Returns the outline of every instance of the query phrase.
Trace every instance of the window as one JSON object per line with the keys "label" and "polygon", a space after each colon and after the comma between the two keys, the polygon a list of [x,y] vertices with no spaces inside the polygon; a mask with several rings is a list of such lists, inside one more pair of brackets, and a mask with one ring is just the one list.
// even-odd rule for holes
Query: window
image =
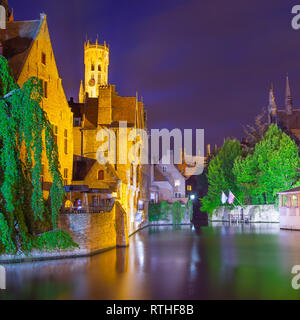
{"label": "window", "polygon": [[58,127],[56,126],[54,126],[53,130],[54,132],[54,136],[55,142],[57,145],[57,141],[58,137],[57,139],[58,133]]}
{"label": "window", "polygon": [[138,210],[144,210],[144,201],[140,200],[138,202]]}
{"label": "window", "polygon": [[100,73],[101,69],[101,65],[98,65],[98,70]]}
{"label": "window", "polygon": [[297,195],[293,195],[292,198],[292,207],[298,207],[298,200]]}
{"label": "window", "polygon": [[44,81],[43,92],[45,98],[48,98],[48,82],[46,81]]}
{"label": "window", "polygon": [[180,180],[175,180],[175,187],[179,187],[180,185]]}
{"label": "window", "polygon": [[133,164],[131,162],[130,171],[130,178],[131,184],[133,184],[133,180],[134,168]]}
{"label": "window", "polygon": [[163,172],[166,173],[167,171],[167,167],[165,166],[163,166]]}
{"label": "window", "polygon": [[95,67],[93,63],[91,66],[91,71],[94,71],[95,69]]}
{"label": "window", "polygon": [[288,199],[286,195],[285,195],[283,196],[282,197],[282,206],[284,207],[288,207]]}
{"label": "window", "polygon": [[175,193],[175,198],[181,198],[181,193]]}
{"label": "window", "polygon": [[64,152],[67,156],[68,152],[68,138],[67,140],[68,136],[68,132],[66,128],[64,131]]}
{"label": "window", "polygon": [[73,122],[74,127],[80,127],[81,125],[81,118],[74,118],[74,124]]}
{"label": "window", "polygon": [[104,180],[104,170],[99,170],[98,173],[98,180]]}
{"label": "window", "polygon": [[68,168],[65,168],[64,171],[64,185],[67,185],[68,183]]}
{"label": "window", "polygon": [[192,191],[192,186],[191,185],[187,185],[187,191]]}
{"label": "window", "polygon": [[42,187],[43,189],[44,179],[44,166],[42,163],[41,172],[41,179]]}
{"label": "window", "polygon": [[46,65],[46,54],[43,52],[42,51],[41,57],[41,61],[43,65]]}

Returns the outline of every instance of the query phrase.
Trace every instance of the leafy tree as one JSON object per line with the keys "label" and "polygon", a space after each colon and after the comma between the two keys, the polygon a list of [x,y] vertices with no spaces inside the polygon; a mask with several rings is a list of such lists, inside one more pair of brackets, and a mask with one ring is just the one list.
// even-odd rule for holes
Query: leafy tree
{"label": "leafy tree", "polygon": [[238,157],[235,162],[233,171],[236,177],[237,182],[239,186],[243,191],[243,198],[247,203],[258,204],[268,204],[275,203],[277,196],[277,192],[287,189],[293,186],[300,178],[298,169],[300,162],[297,145],[292,139],[274,124],[272,124],[259,143],[256,144],[253,154],[249,154],[244,158]]}
{"label": "leafy tree", "polygon": [[[51,124],[40,105],[43,95],[40,81],[36,78],[31,78],[24,83],[23,87],[19,87],[14,80],[6,59],[1,55],[0,60],[0,161],[0,183],[1,187],[0,200],[0,252],[14,253],[18,251],[30,251],[36,244],[35,238],[38,233],[55,229],[57,225],[57,216],[62,204],[64,193],[62,178],[59,169],[58,153]],[[44,202],[41,178],[42,170],[42,153],[45,149],[52,180],[49,202]],[[59,242],[59,238],[52,234],[50,238],[45,235],[44,239],[58,239],[51,242],[55,248]],[[68,243],[72,245],[72,241],[70,237]]]}
{"label": "leafy tree", "polygon": [[236,194],[240,194],[232,171],[235,159],[243,154],[242,153],[240,142],[235,139],[231,140],[232,139],[227,138],[224,143],[222,147],[218,152],[214,158],[209,163],[207,176],[208,182],[208,192],[206,196],[201,199],[202,205],[201,210],[210,213],[216,208],[221,205],[221,195],[222,191],[232,190],[231,191]]}

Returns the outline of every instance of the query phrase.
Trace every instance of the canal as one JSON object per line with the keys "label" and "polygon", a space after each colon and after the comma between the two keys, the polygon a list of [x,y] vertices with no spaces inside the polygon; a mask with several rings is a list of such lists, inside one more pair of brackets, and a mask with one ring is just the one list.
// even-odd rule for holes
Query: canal
{"label": "canal", "polygon": [[93,257],[10,265],[6,265],[7,277],[7,291],[0,291],[0,299],[300,299],[300,291],[292,289],[291,282],[292,278],[291,269],[294,265],[300,264],[300,232],[280,231],[278,224],[259,224],[237,225],[214,224],[209,226],[197,227],[184,226],[172,227],[148,227],[130,238],[130,248],[113,250]]}

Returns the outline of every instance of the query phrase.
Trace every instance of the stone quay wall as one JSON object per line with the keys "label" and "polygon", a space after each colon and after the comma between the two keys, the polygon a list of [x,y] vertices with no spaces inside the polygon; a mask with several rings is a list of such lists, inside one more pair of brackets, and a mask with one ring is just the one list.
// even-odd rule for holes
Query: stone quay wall
{"label": "stone quay wall", "polygon": [[[249,205],[243,207],[243,213],[244,219],[254,223],[279,223],[279,209],[272,205]],[[238,206],[231,210],[225,206],[221,206],[213,211],[212,217],[209,219],[212,221],[223,221],[228,222],[232,219],[236,219],[237,216],[241,217],[242,211],[242,207]]]}
{"label": "stone quay wall", "polygon": [[80,249],[75,249],[73,253],[84,254],[88,254],[107,249],[112,248],[116,246],[116,241],[117,235],[113,209],[112,212],[99,213],[91,214],[63,214],[59,216],[59,228],[66,231],[71,235],[73,239],[80,247]]}
{"label": "stone quay wall", "polygon": [[88,213],[60,214],[59,219],[58,227],[63,230],[64,230],[70,234],[75,242],[80,246],[80,249],[75,249],[73,254],[87,255],[107,250],[119,246],[119,247],[128,245],[129,239],[127,224],[127,213],[122,209],[121,205],[116,202],[111,212],[97,213]]}

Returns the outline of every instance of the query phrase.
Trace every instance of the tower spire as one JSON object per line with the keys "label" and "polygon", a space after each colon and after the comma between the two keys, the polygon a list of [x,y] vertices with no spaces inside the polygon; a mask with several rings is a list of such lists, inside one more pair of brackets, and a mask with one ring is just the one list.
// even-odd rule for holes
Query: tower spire
{"label": "tower spire", "polygon": [[269,99],[268,112],[268,116],[269,124],[276,122],[277,106],[275,100],[274,94],[274,90],[273,83],[271,83],[271,87],[269,93]]}
{"label": "tower spire", "polygon": [[79,103],[84,103],[84,92],[83,85],[83,81],[81,80],[80,88],[79,93]]}
{"label": "tower spire", "polygon": [[286,80],[286,86],[285,103],[285,107],[287,114],[291,115],[293,111],[293,103],[291,93],[289,81],[288,75],[287,73]]}

